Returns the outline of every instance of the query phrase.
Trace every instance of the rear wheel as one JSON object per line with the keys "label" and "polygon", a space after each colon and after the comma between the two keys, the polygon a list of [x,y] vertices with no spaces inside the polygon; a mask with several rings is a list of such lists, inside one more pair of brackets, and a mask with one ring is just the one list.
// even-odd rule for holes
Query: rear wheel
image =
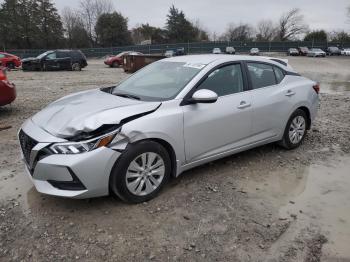
{"label": "rear wheel", "polygon": [[81,67],[79,63],[73,63],[72,66],[72,71],[81,71]]}
{"label": "rear wheel", "polygon": [[284,148],[289,149],[293,149],[298,147],[303,141],[307,132],[307,118],[306,114],[303,110],[299,109],[297,109],[291,116],[287,123],[284,133],[282,141],[280,143]]}
{"label": "rear wheel", "polygon": [[111,173],[110,180],[110,191],[115,195],[128,202],[135,203],[147,201],[155,197],[170,177],[171,167],[171,163],[169,155],[165,148],[161,145],[153,141],[142,141],[135,144],[130,144],[117,161]]}

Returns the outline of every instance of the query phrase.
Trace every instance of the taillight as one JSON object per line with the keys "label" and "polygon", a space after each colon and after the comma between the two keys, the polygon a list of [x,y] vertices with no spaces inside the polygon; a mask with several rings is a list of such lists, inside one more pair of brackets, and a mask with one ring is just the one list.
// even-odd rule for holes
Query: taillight
{"label": "taillight", "polygon": [[313,88],[318,95],[320,91],[320,86],[318,82],[317,84],[313,86]]}

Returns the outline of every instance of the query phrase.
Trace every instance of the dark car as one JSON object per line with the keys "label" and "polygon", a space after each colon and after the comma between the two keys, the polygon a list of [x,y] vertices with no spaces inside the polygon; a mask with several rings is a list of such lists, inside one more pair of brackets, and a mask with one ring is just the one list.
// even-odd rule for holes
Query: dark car
{"label": "dark car", "polygon": [[10,69],[14,69],[21,66],[21,59],[18,57],[12,54],[7,53],[3,52],[0,52],[0,66],[6,67]]}
{"label": "dark car", "polygon": [[166,50],[166,53],[165,51],[164,56],[168,57],[179,56],[185,55],[185,50],[182,46],[181,48],[175,49],[170,49]]}
{"label": "dark car", "polygon": [[299,53],[298,49],[294,48],[289,48],[287,52],[287,55],[290,56],[298,56],[299,54]]}
{"label": "dark car", "polygon": [[35,58],[30,58],[22,59],[22,68],[25,72],[27,70],[36,71],[41,71],[64,70],[68,70],[79,71],[88,65],[85,55],[79,50],[54,50],[52,51],[48,51],[39,55]]}
{"label": "dark car", "polygon": [[341,54],[341,50],[337,47],[328,47],[326,50],[326,54],[330,56],[335,55],[336,55],[340,56]]}
{"label": "dark car", "polygon": [[15,85],[11,83],[8,81],[5,68],[0,66],[0,106],[3,106],[12,103],[16,98],[16,92]]}
{"label": "dark car", "polygon": [[309,51],[308,47],[300,47],[298,48],[299,54],[299,55],[303,56],[307,56]]}

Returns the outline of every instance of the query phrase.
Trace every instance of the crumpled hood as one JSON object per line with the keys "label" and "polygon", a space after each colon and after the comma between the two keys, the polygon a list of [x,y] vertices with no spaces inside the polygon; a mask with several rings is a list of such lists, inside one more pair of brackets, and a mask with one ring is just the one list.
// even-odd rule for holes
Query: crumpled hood
{"label": "crumpled hood", "polygon": [[123,119],[155,110],[160,106],[161,102],[146,102],[119,97],[99,90],[92,90],[78,93],[64,97],[52,103],[32,117],[33,122],[52,135],[63,138],[68,138],[84,132],[88,133],[97,129],[103,125],[118,124]]}

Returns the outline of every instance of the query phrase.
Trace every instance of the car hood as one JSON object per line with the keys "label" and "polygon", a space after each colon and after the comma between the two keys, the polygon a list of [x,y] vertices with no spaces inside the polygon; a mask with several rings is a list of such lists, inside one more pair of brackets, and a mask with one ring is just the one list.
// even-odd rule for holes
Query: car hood
{"label": "car hood", "polygon": [[88,133],[96,130],[104,125],[111,125],[118,124],[124,119],[156,110],[162,104],[159,102],[146,102],[115,96],[97,89],[95,90],[81,92],[64,97],[52,103],[32,117],[33,122],[49,133],[57,137],[64,138],[69,138],[84,133]]}
{"label": "car hood", "polygon": [[34,61],[38,61],[40,60],[35,57],[30,57],[22,59],[22,63],[25,62],[23,63],[28,62]]}

